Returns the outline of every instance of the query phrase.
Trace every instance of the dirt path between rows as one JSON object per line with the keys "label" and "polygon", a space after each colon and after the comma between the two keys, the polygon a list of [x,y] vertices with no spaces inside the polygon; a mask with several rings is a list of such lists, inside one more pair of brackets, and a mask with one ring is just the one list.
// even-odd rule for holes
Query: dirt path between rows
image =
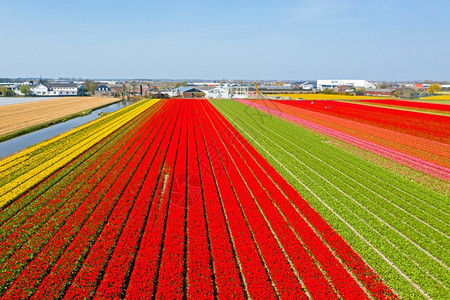
{"label": "dirt path between rows", "polygon": [[104,97],[64,97],[62,98],[58,98],[32,102],[0,106],[0,135],[6,134],[32,126],[44,123],[73,114],[109,104],[118,101],[118,98]]}

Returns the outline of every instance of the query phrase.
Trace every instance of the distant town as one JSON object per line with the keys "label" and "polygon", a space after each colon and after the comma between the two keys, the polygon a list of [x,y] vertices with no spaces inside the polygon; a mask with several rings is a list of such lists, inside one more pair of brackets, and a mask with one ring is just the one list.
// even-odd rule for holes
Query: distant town
{"label": "distant town", "polygon": [[450,81],[436,81],[426,80],[422,82],[373,82],[362,79],[350,80],[337,79],[292,81],[264,81],[234,80],[155,80],[143,79],[129,80],[123,79],[109,80],[61,78],[56,79],[48,78],[0,78],[0,95],[4,97],[28,96],[35,97],[90,96],[127,97],[170,98],[176,97],[191,98],[211,98],[215,99],[252,98],[252,95],[259,95],[275,93],[279,95],[287,94],[317,93],[351,95],[380,96],[406,98],[414,99],[438,92],[450,91]]}

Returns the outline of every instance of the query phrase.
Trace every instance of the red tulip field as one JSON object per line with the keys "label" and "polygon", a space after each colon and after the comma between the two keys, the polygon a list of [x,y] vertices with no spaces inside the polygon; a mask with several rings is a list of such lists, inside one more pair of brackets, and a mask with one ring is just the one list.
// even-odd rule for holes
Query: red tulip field
{"label": "red tulip field", "polygon": [[[172,99],[168,100],[145,100],[79,128],[0,160],[0,299],[379,299],[444,299],[450,292],[450,204],[448,200],[450,175],[450,117],[440,114],[422,113],[333,101],[300,101]],[[415,174],[432,178],[440,185],[440,189],[434,189],[356,156],[326,141],[336,139],[411,169]],[[448,111],[448,106],[430,106],[429,111]],[[403,103],[388,103],[402,108]]]}

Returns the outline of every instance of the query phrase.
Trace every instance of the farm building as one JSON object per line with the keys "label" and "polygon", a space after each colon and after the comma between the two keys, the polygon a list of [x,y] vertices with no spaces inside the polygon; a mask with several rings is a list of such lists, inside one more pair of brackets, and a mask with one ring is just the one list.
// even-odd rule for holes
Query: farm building
{"label": "farm building", "polygon": [[111,91],[113,95],[123,96],[121,95],[123,95],[122,88],[123,90],[123,85],[121,84],[108,84],[108,87]]}
{"label": "farm building", "polygon": [[217,87],[206,92],[206,98],[221,99],[225,99],[248,98],[249,90],[249,88],[245,86],[241,86],[233,84],[225,84],[225,85]]}
{"label": "farm building", "polygon": [[376,87],[375,85],[365,80],[318,80],[317,83],[317,90],[322,91],[326,89],[333,89],[339,86],[344,86],[349,88],[353,88],[360,89],[358,88],[367,89],[375,89]]}
{"label": "farm building", "polygon": [[216,88],[215,86],[196,86],[195,88],[199,89],[200,90],[204,93],[206,94],[210,91]]}
{"label": "farm building", "polygon": [[230,99],[231,97],[230,90],[227,88],[223,87],[219,86],[221,87],[217,87],[206,92],[206,98],[220,99],[224,99],[226,98]]}
{"label": "farm building", "polygon": [[373,96],[393,96],[396,89],[386,88],[384,89],[368,89],[364,91],[364,95]]}
{"label": "farm building", "polygon": [[133,95],[138,96],[144,96],[149,94],[151,89],[149,85],[147,84],[136,84],[132,83],[131,86],[131,91]]}
{"label": "farm building", "polygon": [[95,92],[95,95],[98,96],[111,96],[113,93],[109,87],[106,85],[102,84],[98,86]]}
{"label": "farm building", "polygon": [[298,85],[301,89],[306,90],[313,90],[315,87],[316,86],[314,82],[310,82],[306,81],[308,82],[304,82]]}
{"label": "farm building", "polygon": [[198,88],[190,87],[179,87],[175,89],[174,88],[172,95],[172,97],[194,98],[199,98],[204,96],[204,93],[200,90]]}
{"label": "farm building", "polygon": [[78,87],[76,84],[68,83],[50,83],[42,84],[42,83],[36,86],[30,86],[30,90],[32,95],[39,96],[76,96],[78,93]]}

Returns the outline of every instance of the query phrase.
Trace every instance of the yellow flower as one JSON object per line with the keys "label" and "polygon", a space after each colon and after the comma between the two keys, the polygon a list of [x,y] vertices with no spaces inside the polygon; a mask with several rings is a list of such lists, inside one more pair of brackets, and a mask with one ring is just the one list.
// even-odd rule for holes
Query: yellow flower
{"label": "yellow flower", "polygon": [[[0,188],[0,208],[22,194],[27,190],[37,184],[103,139],[158,102],[159,98],[150,101],[140,102],[129,107],[124,110],[118,111],[105,117],[84,125],[55,138],[41,143],[32,147],[4,160],[0,161],[0,174],[5,178],[10,178],[10,180],[4,183]],[[33,156],[33,152],[37,152],[44,147],[57,141],[60,141],[56,147],[50,147],[43,152]],[[24,168],[21,175],[14,177],[14,172],[19,168]],[[81,130],[86,129],[74,139],[73,134],[83,131]],[[26,166],[20,164],[25,161],[27,162]]]}

